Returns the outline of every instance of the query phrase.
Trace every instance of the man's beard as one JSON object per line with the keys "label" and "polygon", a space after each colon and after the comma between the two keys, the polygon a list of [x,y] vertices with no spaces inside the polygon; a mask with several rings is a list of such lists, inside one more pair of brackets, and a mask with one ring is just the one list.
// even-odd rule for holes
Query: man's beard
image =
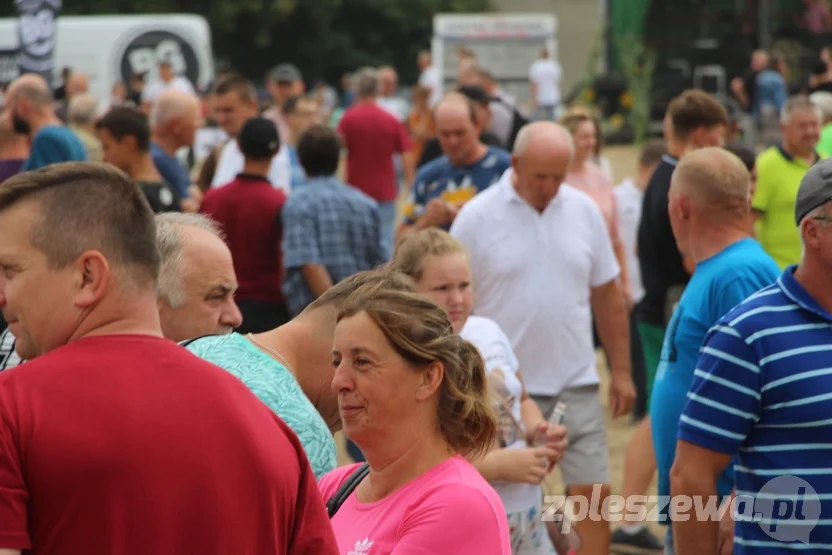
{"label": "man's beard", "polygon": [[31,125],[25,120],[16,114],[12,113],[12,126],[15,133],[28,136],[31,132]]}

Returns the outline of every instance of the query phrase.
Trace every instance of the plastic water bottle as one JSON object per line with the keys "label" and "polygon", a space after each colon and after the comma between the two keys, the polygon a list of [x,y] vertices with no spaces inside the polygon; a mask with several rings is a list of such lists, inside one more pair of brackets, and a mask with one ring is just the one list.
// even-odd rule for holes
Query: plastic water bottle
{"label": "plastic water bottle", "polygon": [[[567,408],[566,404],[562,402],[558,402],[548,420],[549,426],[554,426],[561,425]],[[538,446],[545,446],[547,442],[547,435],[546,431],[539,431],[535,445]]]}

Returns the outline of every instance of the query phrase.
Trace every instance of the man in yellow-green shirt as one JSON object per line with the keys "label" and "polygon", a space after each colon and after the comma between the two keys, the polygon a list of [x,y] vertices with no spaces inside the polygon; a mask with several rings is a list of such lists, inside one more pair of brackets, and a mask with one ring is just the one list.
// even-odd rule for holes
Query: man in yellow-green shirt
{"label": "man in yellow-green shirt", "polygon": [[752,208],[755,216],[757,237],[766,252],[783,268],[800,262],[802,255],[802,243],[794,217],[794,209],[798,189],[805,172],[821,158],[815,149],[820,136],[821,118],[819,109],[805,96],[791,97],[784,105],[781,113],[782,143],[772,147],[760,154],[757,160],[757,182],[752,204]]}

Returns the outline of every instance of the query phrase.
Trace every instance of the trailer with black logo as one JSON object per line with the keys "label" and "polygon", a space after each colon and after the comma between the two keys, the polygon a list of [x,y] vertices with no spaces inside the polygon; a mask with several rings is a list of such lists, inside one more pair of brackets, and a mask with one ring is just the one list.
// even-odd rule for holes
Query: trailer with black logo
{"label": "trailer with black logo", "polygon": [[[113,84],[118,81],[128,83],[134,73],[146,73],[145,82],[155,81],[159,61],[168,60],[177,74],[188,78],[196,89],[204,89],[214,78],[214,68],[210,29],[206,20],[199,15],[176,15],[90,16],[58,16],[53,30],[42,29],[43,33],[50,32],[54,34],[55,78],[59,78],[60,68],[67,67],[87,74],[90,79],[90,93],[103,101],[109,99]],[[17,77],[16,59],[19,49],[18,18],[0,18],[0,86]],[[38,29],[29,27],[27,33],[39,33]]]}

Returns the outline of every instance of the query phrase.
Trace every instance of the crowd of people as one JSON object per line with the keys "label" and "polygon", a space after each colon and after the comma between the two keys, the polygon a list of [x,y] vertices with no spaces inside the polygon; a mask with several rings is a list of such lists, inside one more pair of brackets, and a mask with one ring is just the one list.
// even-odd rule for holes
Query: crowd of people
{"label": "crowd of people", "polygon": [[[461,48],[454,90],[442,90],[428,53],[419,56],[422,75],[410,108],[399,96],[393,68],[362,69],[353,76],[353,97],[339,116],[325,93],[307,94],[298,68],[282,63],[266,77],[272,104],[263,110],[253,81],[232,73],[221,76],[201,99],[164,61],[155,80],[129,103],[113,99],[104,112],[85,92],[85,75],[68,74],[61,101],[41,77],[24,74],[8,87],[0,123],[0,304],[5,326],[0,347],[0,554],[220,553],[606,555],[614,544],[685,554],[776,553],[804,544],[781,542],[765,530],[805,526],[801,519],[759,521],[728,512],[721,522],[692,519],[693,506],[670,508],[664,541],[655,536],[632,506],[620,507],[626,523],[612,532],[609,515],[591,514],[565,529],[568,512],[546,519],[543,485],[552,471],[560,472],[569,497],[592,499],[597,513],[612,494],[605,405],[616,419],[633,414],[639,423],[626,452],[623,496],[645,495],[656,473],[661,495],[756,497],[771,477],[793,475],[812,485],[822,509],[831,510],[824,435],[832,408],[826,358],[832,334],[832,165],[817,152],[823,124],[832,119],[821,97],[794,96],[778,108],[783,141],[757,154],[731,142],[729,116],[723,104],[703,90],[687,90],[672,101],[665,117],[664,139],[642,145],[635,176],[616,186],[603,150],[601,124],[588,108],[560,106],[560,69],[544,51],[530,72],[534,113],[529,119],[469,50]],[[354,464],[339,466],[334,434],[343,429]],[[810,531],[810,547],[832,545],[826,519]],[[609,372],[608,399],[601,399],[601,372]],[[206,119],[221,128],[205,145]],[[204,153],[182,163],[181,150]]]}

